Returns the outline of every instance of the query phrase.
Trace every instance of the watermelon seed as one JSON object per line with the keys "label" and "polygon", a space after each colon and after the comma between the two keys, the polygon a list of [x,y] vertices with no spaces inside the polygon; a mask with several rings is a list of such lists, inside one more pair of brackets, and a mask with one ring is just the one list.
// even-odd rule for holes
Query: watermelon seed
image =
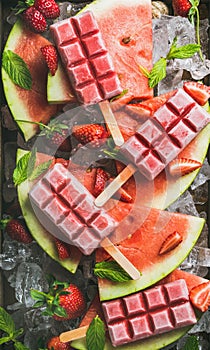
{"label": "watermelon seed", "polygon": [[128,44],[131,40],[131,37],[126,37],[122,39],[122,43],[124,44]]}

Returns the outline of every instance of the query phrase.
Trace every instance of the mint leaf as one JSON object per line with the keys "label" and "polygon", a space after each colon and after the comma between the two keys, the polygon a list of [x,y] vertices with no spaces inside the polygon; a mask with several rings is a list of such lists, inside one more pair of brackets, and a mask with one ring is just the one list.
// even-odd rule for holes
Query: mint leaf
{"label": "mint leaf", "polygon": [[87,349],[90,350],[103,350],[105,345],[105,327],[103,321],[98,317],[100,316],[96,316],[92,321],[87,331],[86,336]]}
{"label": "mint leaf", "polygon": [[35,168],[34,169],[30,176],[29,175],[29,180],[33,181],[34,180],[44,173],[47,169],[48,171],[50,164],[51,166],[52,160],[50,160],[45,162],[41,164],[40,164]]}
{"label": "mint leaf", "polygon": [[4,344],[5,343],[10,341],[12,339],[9,337],[1,337],[0,340],[0,345]]}
{"label": "mint leaf", "polygon": [[16,186],[20,184],[25,181],[28,177],[28,168],[29,160],[31,156],[31,152],[28,152],[20,158],[15,169],[14,168],[13,177],[13,181],[15,185]]}
{"label": "mint leaf", "polygon": [[0,308],[0,330],[1,330],[7,333],[8,335],[13,336],[15,329],[15,325],[13,320],[11,316],[1,307]]}
{"label": "mint leaf", "polygon": [[195,336],[189,336],[187,339],[187,340],[183,348],[181,349],[184,350],[199,350],[199,345],[198,338]]}
{"label": "mint leaf", "polygon": [[149,87],[152,88],[157,85],[160,81],[166,77],[166,68],[167,62],[166,58],[160,58],[154,65],[149,75]]}
{"label": "mint leaf", "polygon": [[17,350],[29,350],[25,345],[20,342],[16,341],[14,343],[14,348]]}
{"label": "mint leaf", "polygon": [[103,261],[95,264],[94,273],[97,277],[109,279],[109,280],[117,282],[123,282],[128,281],[132,279],[122,267],[115,261]]}
{"label": "mint leaf", "polygon": [[2,62],[2,66],[13,82],[14,83],[24,89],[29,90],[31,89],[32,85],[32,78],[29,70],[26,64],[22,58],[11,50],[7,50],[3,52]]}
{"label": "mint leaf", "polygon": [[178,58],[179,59],[184,59],[192,57],[194,54],[200,50],[200,45],[196,44],[188,44],[183,46],[177,47],[176,42],[177,44],[177,38],[175,38],[172,43],[170,50],[166,57],[167,60]]}

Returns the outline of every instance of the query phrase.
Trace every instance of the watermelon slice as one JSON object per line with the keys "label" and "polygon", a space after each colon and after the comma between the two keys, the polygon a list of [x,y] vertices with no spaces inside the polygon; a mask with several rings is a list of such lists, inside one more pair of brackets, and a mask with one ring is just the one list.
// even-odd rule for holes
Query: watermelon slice
{"label": "watermelon slice", "polygon": [[[117,244],[118,248],[141,273],[140,279],[123,283],[115,282],[105,279],[99,279],[99,292],[101,300],[108,300],[130,294],[136,291],[142,290],[155,283],[174,270],[185,259],[196,242],[202,230],[205,221],[201,218],[177,213],[172,213],[155,209],[149,209],[145,207],[138,208],[136,205],[136,211],[133,212],[132,218],[134,223],[143,216],[142,224],[132,235],[131,232],[132,227],[129,218],[128,222],[124,219],[122,224],[116,230],[118,237],[122,237],[125,231],[130,233],[128,237]],[[96,253],[96,260],[99,261],[110,259],[110,256],[102,249],[98,249]],[[115,210],[118,220],[123,217],[128,205],[122,205],[119,210],[119,204]],[[174,246],[174,233],[178,233],[181,238]],[[170,246],[169,240],[171,240],[171,249],[168,249],[163,253],[163,247],[167,245],[167,249]]]}
{"label": "watermelon slice", "polygon": [[[148,87],[148,80],[140,73],[139,64],[151,71],[152,66],[152,23],[151,0],[143,0],[142,1],[134,0],[129,1],[123,0],[97,0],[85,7],[82,11],[88,10],[92,11],[97,21],[106,46],[112,58],[115,68],[120,80],[122,88],[128,90],[124,97],[137,97],[145,99],[153,96],[153,90]],[[58,73],[56,76],[47,78],[51,81],[48,84],[48,96],[49,102],[60,102],[65,101],[67,92],[62,87],[57,99],[55,101],[55,96],[54,92],[60,87],[59,75],[64,73]],[[62,91],[65,92],[61,98]],[[67,82],[62,83],[66,85]]]}
{"label": "watermelon slice", "polygon": [[[183,336],[188,332],[191,327],[184,327],[184,328],[162,334],[158,336],[152,337],[142,341],[138,341],[130,344],[121,346],[116,348],[121,350],[157,350],[174,342]],[[179,270],[175,270],[165,278],[158,283],[161,284],[171,282],[180,279],[184,279],[186,282],[189,292],[190,292],[192,288],[208,281],[207,279]],[[98,296],[96,296],[89,309],[81,322],[80,327],[84,326],[89,325],[92,320],[97,314],[103,319],[103,314]],[[86,342],[86,338],[82,338],[71,342],[71,346],[75,349],[82,350],[87,350]],[[111,344],[107,334],[106,342],[104,350],[112,350],[117,349],[111,345]],[[203,313],[198,313],[198,319],[202,314]]]}
{"label": "watermelon slice", "polygon": [[[47,79],[48,69],[40,50],[41,47],[49,44],[49,41],[40,35],[32,32],[23,25],[21,21],[17,21],[11,31],[4,49],[4,51],[11,50],[20,56],[25,61],[28,66],[32,76],[32,90],[27,90],[23,89],[13,83],[3,68],[2,71],[2,77],[4,90],[8,105],[15,120],[20,119],[32,121],[42,121],[43,123],[47,123],[51,117],[58,111],[58,105],[49,105],[46,97]],[[26,140],[32,137],[38,129],[37,125],[25,123],[18,123],[20,128],[22,131]]]}
{"label": "watermelon slice", "polygon": [[[75,273],[81,258],[81,252],[75,247],[71,247],[71,254],[70,258],[64,260],[60,260],[56,249],[54,239],[50,233],[43,227],[37,219],[31,206],[29,199],[28,194],[30,190],[34,183],[27,180],[21,183],[18,187],[18,197],[22,212],[23,216],[32,235],[37,242],[46,253],[53,259],[57,261],[65,268],[70,272]],[[42,154],[37,154],[38,159],[37,160],[37,164],[51,159],[49,156]],[[22,150],[18,150],[17,155],[17,162],[26,152]]]}

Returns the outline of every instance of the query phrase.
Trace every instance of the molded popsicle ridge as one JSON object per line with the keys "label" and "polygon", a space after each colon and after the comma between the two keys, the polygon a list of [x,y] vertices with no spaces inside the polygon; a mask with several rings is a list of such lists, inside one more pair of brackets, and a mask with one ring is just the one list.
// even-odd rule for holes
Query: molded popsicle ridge
{"label": "molded popsicle ridge", "polygon": [[115,220],[104,210],[97,207],[93,204],[95,199],[87,189],[61,164],[55,164],[53,168],[48,171],[44,176],[32,189],[29,194],[31,202],[35,205],[36,212],[39,220],[39,213],[41,218],[46,217],[46,221],[52,223],[53,231],[54,235],[57,229],[59,238],[63,236],[64,241],[77,246],[85,254],[91,254],[94,249],[98,247],[103,239],[113,232],[116,226]]}
{"label": "molded popsicle ridge", "polygon": [[54,39],[69,78],[79,101],[86,104],[92,103],[96,103],[104,99],[108,99],[121,93],[122,91],[118,77],[116,73],[110,56],[107,50],[95,19],[90,11],[85,12],[76,16],[54,24],[50,26],[50,30]]}
{"label": "molded popsicle ridge", "polygon": [[210,118],[209,114],[192,99],[183,89],[179,89],[165,104],[156,111],[153,117],[149,119],[137,130],[135,134],[128,139],[121,147],[121,151],[125,157],[135,164],[141,173],[150,180],[152,180],[180,153],[209,122]]}
{"label": "molded popsicle ridge", "polygon": [[101,303],[107,324],[109,333],[113,346],[118,346],[138,340],[173,330],[179,328],[193,324],[197,322],[195,314],[189,300],[189,294],[185,280],[177,280],[166,284],[151,288],[141,292],[118,299]]}

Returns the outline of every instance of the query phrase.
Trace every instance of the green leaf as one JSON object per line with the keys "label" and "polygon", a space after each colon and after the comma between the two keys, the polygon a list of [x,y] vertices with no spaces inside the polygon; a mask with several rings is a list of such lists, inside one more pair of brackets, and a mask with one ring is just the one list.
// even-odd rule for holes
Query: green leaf
{"label": "green leaf", "polygon": [[152,88],[157,85],[160,81],[166,77],[166,68],[167,62],[166,58],[160,58],[154,65],[149,75],[149,87]]}
{"label": "green leaf", "polygon": [[36,159],[37,148],[33,147],[31,153],[28,163],[27,176],[30,177],[35,167]]}
{"label": "green leaf", "polygon": [[103,350],[105,345],[105,327],[103,321],[98,317],[100,316],[96,316],[92,321],[87,331],[86,336],[87,349],[90,350]]}
{"label": "green leaf", "polygon": [[14,348],[17,350],[29,350],[25,345],[20,342],[16,341],[14,343]]}
{"label": "green leaf", "polygon": [[176,59],[184,59],[192,57],[194,54],[200,50],[200,45],[196,44],[188,44],[183,46],[177,47],[176,45],[172,44],[171,48],[168,54],[167,55],[167,60],[178,58]]}
{"label": "green leaf", "polygon": [[45,293],[43,293],[39,291],[32,289],[30,292],[30,294],[32,298],[33,299],[37,301],[41,301],[44,302],[46,301],[46,297]]}
{"label": "green leaf", "polygon": [[0,345],[4,344],[5,343],[10,341],[11,339],[11,337],[1,337],[0,340]]}
{"label": "green leaf", "polygon": [[37,301],[33,306],[33,308],[39,308],[45,305],[45,302],[41,301]]}
{"label": "green leaf", "polygon": [[13,338],[17,338],[21,335],[22,335],[24,331],[23,328],[19,328],[21,329],[16,330],[13,335]]}
{"label": "green leaf", "polygon": [[181,349],[184,350],[199,350],[199,345],[198,338],[195,336],[193,335],[188,337],[186,342],[183,348]]}
{"label": "green leaf", "polygon": [[15,330],[15,326],[14,322],[12,318],[4,309],[5,308],[0,307],[0,330],[4,331],[5,332],[9,335],[12,336]]}
{"label": "green leaf", "polygon": [[2,66],[13,82],[14,83],[24,89],[29,90],[31,89],[32,85],[32,78],[29,70],[26,64],[22,58],[11,50],[7,50],[3,52],[2,62]]}
{"label": "green leaf", "polygon": [[109,279],[109,280],[119,282],[124,282],[130,280],[131,280],[131,278],[123,268],[115,261],[103,261],[95,264],[94,273],[97,277]]}
{"label": "green leaf", "polygon": [[54,309],[54,314],[60,317],[66,317],[68,316],[66,311],[63,307],[59,306],[56,306]]}
{"label": "green leaf", "polygon": [[47,170],[48,170],[52,162],[52,160],[50,160],[45,162],[41,164],[40,164],[35,168],[34,169],[29,177],[29,180],[32,181],[39,177],[41,175]]}
{"label": "green leaf", "polygon": [[31,156],[31,152],[28,152],[20,158],[15,169],[14,168],[13,177],[13,181],[15,185],[16,186],[20,184],[26,180],[28,176],[28,166],[29,160]]}

